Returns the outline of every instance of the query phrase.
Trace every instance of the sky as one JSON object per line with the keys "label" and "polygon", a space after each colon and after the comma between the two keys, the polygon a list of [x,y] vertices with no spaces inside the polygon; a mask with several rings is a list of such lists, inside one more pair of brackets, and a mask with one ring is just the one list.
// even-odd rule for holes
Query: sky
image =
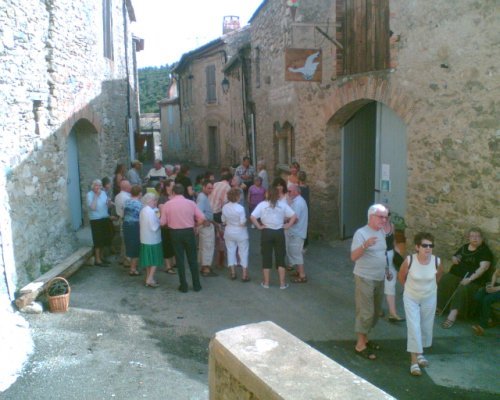
{"label": "sky", "polygon": [[240,26],[246,25],[251,17],[263,0],[148,0],[132,0],[137,21],[132,23],[131,29],[134,34],[145,40],[145,49],[137,53],[138,67],[157,66],[174,63],[180,59],[183,54],[199,47],[221,36],[222,30],[223,17],[227,15],[240,16]]}

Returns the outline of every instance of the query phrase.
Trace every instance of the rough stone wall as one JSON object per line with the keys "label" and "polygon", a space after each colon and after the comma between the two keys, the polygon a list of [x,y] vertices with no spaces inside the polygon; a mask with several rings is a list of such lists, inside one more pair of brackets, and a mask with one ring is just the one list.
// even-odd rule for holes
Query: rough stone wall
{"label": "rough stone wall", "polygon": [[[395,69],[332,79],[324,74],[322,83],[284,82],[284,50],[293,40],[291,19],[282,1],[269,0],[252,22],[252,48],[259,47],[261,52],[261,88],[254,88],[254,97],[257,107],[258,155],[267,159],[270,172],[276,161],[273,146],[273,123],[277,121],[282,125],[287,121],[294,127],[296,143],[296,159],[308,173],[311,190],[312,208],[323,210],[320,216],[312,214],[311,229],[336,237],[340,232],[331,226],[338,226],[341,156],[340,128],[362,105],[371,100],[382,102],[397,113],[406,124],[408,139],[407,237],[411,238],[416,231],[427,230],[435,234],[438,246],[437,253],[447,258],[464,239],[463,235],[468,226],[477,225],[484,230],[491,246],[498,256],[500,247],[498,143],[500,139],[500,120],[498,116],[499,72],[495,60],[499,59],[500,15],[496,11],[498,4],[493,0],[481,2],[439,0],[435,2],[394,1],[390,3],[392,39],[391,64]],[[324,23],[326,18],[335,21],[335,4],[331,1],[329,11],[314,15],[300,11],[308,9],[304,0],[297,11],[296,21]]]}
{"label": "rough stone wall", "polygon": [[[208,131],[211,126],[216,127],[218,132],[219,161],[221,166],[228,166],[239,161],[246,152],[246,130],[243,117],[242,83],[243,75],[241,68],[237,68],[228,77],[231,83],[229,92],[224,95],[221,85],[224,75],[223,69],[226,63],[238,54],[239,49],[249,38],[249,29],[245,29],[223,36],[224,44],[204,54],[193,56],[188,65],[182,73],[181,84],[188,79],[192,79],[192,103],[185,106],[181,95],[182,121],[181,135],[186,136],[186,130],[190,138],[186,141],[185,152],[187,158],[200,165],[207,166],[210,160],[208,147],[209,143]],[[216,100],[213,104],[207,102],[206,74],[205,70],[208,65],[215,65],[216,83]]]}
{"label": "rough stone wall", "polygon": [[[206,166],[209,162],[208,145],[208,132],[209,126],[216,126],[220,136],[229,130],[227,117],[224,111],[226,107],[226,100],[221,88],[222,74],[222,70],[224,63],[224,59],[223,48],[211,54],[192,61],[190,71],[193,77],[193,102],[188,109],[183,109],[183,125],[189,124],[192,128],[193,132],[192,138],[189,149],[189,159],[193,160],[197,164]],[[206,66],[215,65],[216,85],[216,100],[213,104],[207,102]],[[221,148],[221,155],[224,153]]]}
{"label": "rough stone wall", "polygon": [[[76,246],[76,238],[71,230],[67,193],[67,142],[69,133],[78,121],[86,121],[95,132],[94,152],[80,154],[81,188],[83,198],[91,183],[83,171],[90,170],[98,172],[92,179],[112,174],[116,163],[127,161],[127,91],[122,2],[113,2],[113,35],[114,61],[105,59],[103,55],[102,0],[91,0],[87,2],[7,0],[0,7],[0,54],[2,61],[0,68],[0,129],[2,133],[0,144],[0,163],[7,182],[0,190],[8,195],[8,205],[11,219],[15,264],[15,270],[8,270],[18,288],[51,267],[55,262],[68,255]],[[132,80],[132,46],[128,45],[129,71]],[[137,109],[131,93],[131,110]],[[127,39],[131,44],[131,33]]]}

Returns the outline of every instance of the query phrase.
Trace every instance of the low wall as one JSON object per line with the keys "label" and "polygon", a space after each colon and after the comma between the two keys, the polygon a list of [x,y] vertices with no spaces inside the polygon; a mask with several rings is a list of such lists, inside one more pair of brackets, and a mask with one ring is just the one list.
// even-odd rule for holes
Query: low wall
{"label": "low wall", "polygon": [[210,342],[209,365],[209,382],[210,400],[237,400],[309,399],[313,400],[326,399],[393,399],[393,397],[338,364],[270,321],[267,321],[233,328],[218,332]]}

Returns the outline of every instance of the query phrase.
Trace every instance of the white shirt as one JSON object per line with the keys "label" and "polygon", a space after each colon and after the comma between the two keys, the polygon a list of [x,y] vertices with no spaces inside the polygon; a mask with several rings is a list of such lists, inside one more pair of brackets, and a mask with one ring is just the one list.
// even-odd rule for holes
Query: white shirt
{"label": "white shirt", "polygon": [[[428,264],[421,264],[418,259],[417,254],[413,254],[411,263],[404,288],[405,294],[409,295],[412,299],[419,301],[427,298],[431,296],[435,296],[437,292],[436,274],[437,272],[436,264],[436,259],[434,255],[432,255]],[[409,263],[409,257],[407,257],[408,261]],[[439,265],[439,260],[437,262]]]}
{"label": "white shirt", "polygon": [[362,256],[355,262],[354,274],[366,279],[378,281],[383,281],[385,277],[385,268],[387,264],[385,255],[386,249],[386,244],[385,235],[382,230],[373,230],[367,225],[357,230],[354,235],[351,246],[351,251],[352,251],[360,247],[371,237],[377,237],[375,244],[365,249]]}
{"label": "white shirt", "polygon": [[283,228],[284,223],[286,218],[290,218],[296,214],[284,201],[277,201],[275,208],[271,207],[269,201],[261,201],[254,210],[251,215],[256,218],[260,218],[262,222],[266,227],[270,229],[277,230]]}
{"label": "white shirt", "polygon": [[258,175],[262,180],[262,187],[267,190],[268,190],[269,187],[269,183],[268,174],[266,170],[262,170],[260,171],[259,171]]}
{"label": "white shirt", "polygon": [[290,205],[293,210],[297,216],[297,221],[294,225],[289,228],[288,232],[301,238],[305,240],[307,236],[308,218],[308,210],[307,205],[303,197],[299,195],[292,200]]}
{"label": "white shirt", "polygon": [[121,218],[123,218],[124,214],[124,207],[126,200],[130,199],[131,198],[131,194],[129,192],[121,191],[115,196],[115,207],[117,215]]}
{"label": "white shirt", "polygon": [[237,237],[240,239],[248,239],[248,231],[246,227],[246,222],[247,220],[244,207],[242,207],[239,203],[235,203],[229,202],[223,206],[222,211],[222,222],[226,224],[224,235],[228,237]]}
{"label": "white shirt", "polygon": [[140,213],[140,240],[141,244],[145,244],[150,245],[161,243],[161,236],[160,221],[154,209],[147,205],[143,207]]}
{"label": "white shirt", "polygon": [[164,168],[163,167],[159,169],[158,170],[154,168],[150,169],[150,170],[147,175],[147,179],[148,178],[156,177],[165,178],[166,180],[167,176]]}

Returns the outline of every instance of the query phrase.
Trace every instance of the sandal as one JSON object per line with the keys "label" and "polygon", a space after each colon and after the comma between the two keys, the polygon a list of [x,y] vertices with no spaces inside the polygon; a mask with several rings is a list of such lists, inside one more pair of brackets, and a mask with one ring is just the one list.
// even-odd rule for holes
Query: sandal
{"label": "sandal", "polygon": [[372,361],[375,360],[376,360],[377,356],[373,353],[370,352],[367,347],[366,348],[362,350],[357,350],[355,347],[355,353],[359,356]]}
{"label": "sandal", "polygon": [[381,346],[377,343],[373,341],[367,341],[366,344],[367,348],[371,349],[372,350],[381,350]]}
{"label": "sandal", "polygon": [[472,329],[473,329],[475,335],[479,336],[483,336],[485,332],[483,327],[479,325],[472,325]]}
{"label": "sandal", "polygon": [[247,276],[243,277],[241,279],[242,282],[249,282],[250,280],[251,279]]}
{"label": "sandal", "polygon": [[159,287],[159,284],[155,282],[151,283],[145,283],[145,286],[149,288],[155,288]]}
{"label": "sandal", "polygon": [[141,274],[136,270],[131,271],[129,272],[129,276],[138,276]]}
{"label": "sandal", "polygon": [[422,372],[418,364],[412,364],[410,368],[410,374],[413,376],[421,376],[422,374]]}
{"label": "sandal", "polygon": [[300,276],[296,278],[291,280],[291,282],[296,283],[307,283],[308,279],[307,280],[307,276],[301,277]]}
{"label": "sandal", "polygon": [[205,270],[207,271],[203,271],[199,273],[204,277],[210,277],[219,276],[216,273],[211,270]]}
{"label": "sandal", "polygon": [[164,270],[165,273],[170,274],[176,274],[176,272],[173,268],[172,266],[171,268],[165,269]]}
{"label": "sandal", "polygon": [[406,319],[396,315],[391,315],[388,317],[388,321],[391,322],[401,322],[406,321],[404,320]]}
{"label": "sandal", "polygon": [[418,355],[417,358],[417,362],[419,367],[427,367],[429,364],[428,360],[422,355]]}
{"label": "sandal", "polygon": [[455,321],[453,320],[447,319],[441,324],[442,328],[447,329],[451,328],[455,323]]}

